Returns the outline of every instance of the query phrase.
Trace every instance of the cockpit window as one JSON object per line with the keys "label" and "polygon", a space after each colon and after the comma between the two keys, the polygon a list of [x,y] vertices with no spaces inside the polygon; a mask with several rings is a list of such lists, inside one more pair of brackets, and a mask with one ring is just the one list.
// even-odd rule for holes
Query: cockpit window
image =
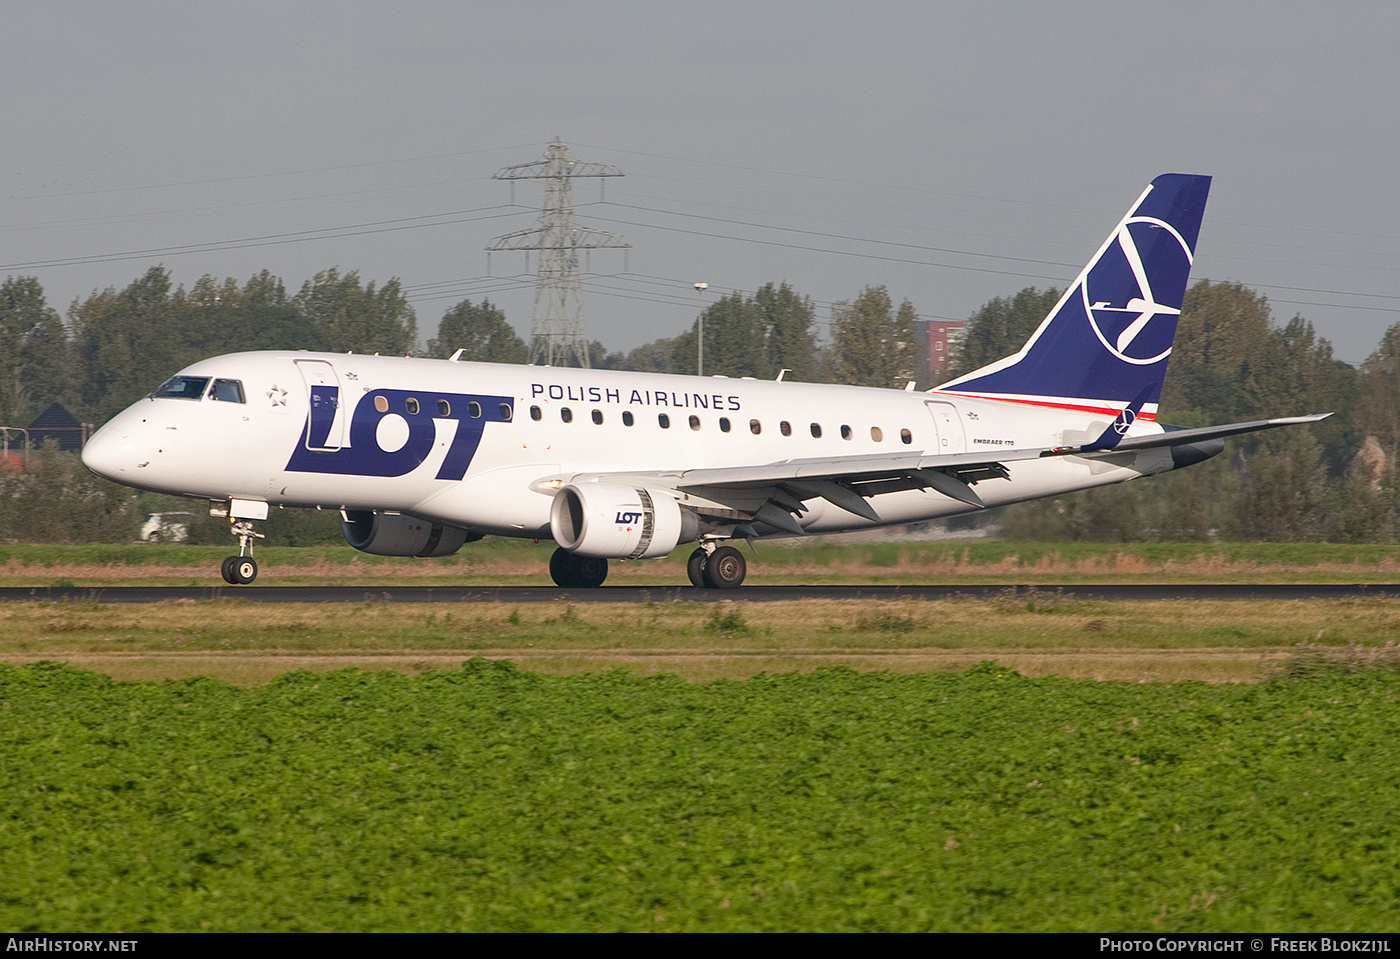
{"label": "cockpit window", "polygon": [[246,403],[242,382],[234,379],[215,379],[209,393],[209,398],[213,400],[240,403]]}
{"label": "cockpit window", "polygon": [[154,398],[173,398],[195,400],[202,399],[205,388],[209,382],[209,377],[183,376],[174,376],[167,381],[150,395]]}

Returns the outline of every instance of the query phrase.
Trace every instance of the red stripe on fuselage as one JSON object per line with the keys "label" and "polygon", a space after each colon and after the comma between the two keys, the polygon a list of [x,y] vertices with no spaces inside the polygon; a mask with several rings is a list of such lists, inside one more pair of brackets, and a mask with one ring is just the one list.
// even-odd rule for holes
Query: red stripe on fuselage
{"label": "red stripe on fuselage", "polygon": [[[965,393],[953,391],[935,391],[937,395],[957,396],[1040,407],[1099,414],[1115,417],[1123,412],[1123,407],[1109,407],[1070,403],[1042,398],[1011,397],[1000,395]],[[1136,418],[1150,422],[1155,421],[1156,411],[1141,411]]]}

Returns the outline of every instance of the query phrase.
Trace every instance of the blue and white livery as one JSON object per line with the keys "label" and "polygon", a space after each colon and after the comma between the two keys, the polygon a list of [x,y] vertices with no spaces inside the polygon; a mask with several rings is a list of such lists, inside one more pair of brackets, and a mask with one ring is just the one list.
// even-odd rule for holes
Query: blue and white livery
{"label": "blue and white livery", "polygon": [[1210,177],[1171,174],[1155,178],[1019,353],[945,384],[939,390],[972,397],[990,397],[1055,408],[1070,408],[1110,415],[1132,402],[1140,405],[1139,417],[1154,420],[1210,184]]}
{"label": "blue and white livery", "polygon": [[84,462],[99,475],[142,489],[208,499],[214,512],[228,516],[241,550],[223,563],[228,583],[252,582],[254,525],[274,506],[336,508],[348,542],[367,553],[441,556],[485,535],[554,539],[551,575],[561,587],[598,586],[606,576],[608,559],[665,556],[682,543],[697,543],[687,569],[695,586],[734,587],[745,577],[745,561],[729,541],[893,526],[1100,486],[1185,467],[1220,452],[1225,436],[1322,419],[1304,416],[1197,429],[1167,429],[1156,422],[1158,403],[1209,188],[1207,176],[1165,175],[1153,181],[1019,352],[928,392],[357,355],[269,352],[225,355],[194,364],[102,427],[83,451]]}

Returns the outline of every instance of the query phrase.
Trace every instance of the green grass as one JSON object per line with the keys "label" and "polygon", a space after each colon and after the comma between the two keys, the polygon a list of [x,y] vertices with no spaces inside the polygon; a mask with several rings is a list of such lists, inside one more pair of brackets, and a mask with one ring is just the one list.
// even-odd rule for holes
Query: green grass
{"label": "green grass", "polygon": [[[1044,584],[1132,581],[1149,577],[1156,582],[1394,582],[1400,575],[1396,547],[1369,545],[1230,543],[1190,544],[1137,544],[1013,543],[989,540],[868,542],[817,539],[764,542],[749,552],[750,584],[852,583],[895,584],[979,581]],[[257,548],[263,584],[295,585],[330,581],[358,585],[390,585],[408,580],[416,584],[546,585],[551,544],[489,538],[448,557],[428,559],[371,556],[345,546]],[[151,585],[218,584],[218,564],[234,547],[132,544],[71,546],[0,545],[0,581],[7,585],[117,585],[139,581]],[[684,585],[684,560],[693,547],[686,545],[664,560],[614,561],[609,579],[612,583]]]}
{"label": "green grass", "polygon": [[989,662],[960,674],[891,675],[838,669],[699,684],[612,672],[553,678],[476,660],[413,678],[383,672],[291,673],[263,687],[239,688],[208,680],[125,684],[51,664],[0,670],[0,924],[14,931],[627,931],[686,930],[745,931],[1105,930],[1151,932],[1389,930],[1400,924],[1400,796],[1392,780],[1400,758],[1400,677],[1378,668],[1247,686],[1135,684],[1028,678]]}

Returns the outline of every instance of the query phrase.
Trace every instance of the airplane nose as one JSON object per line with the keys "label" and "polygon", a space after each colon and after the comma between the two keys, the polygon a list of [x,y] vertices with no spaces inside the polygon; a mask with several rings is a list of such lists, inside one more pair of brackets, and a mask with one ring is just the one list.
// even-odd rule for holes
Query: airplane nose
{"label": "airplane nose", "polygon": [[98,475],[117,482],[122,482],[126,473],[134,464],[131,463],[131,446],[128,437],[111,423],[97,430],[82,449],[81,458],[87,468]]}

